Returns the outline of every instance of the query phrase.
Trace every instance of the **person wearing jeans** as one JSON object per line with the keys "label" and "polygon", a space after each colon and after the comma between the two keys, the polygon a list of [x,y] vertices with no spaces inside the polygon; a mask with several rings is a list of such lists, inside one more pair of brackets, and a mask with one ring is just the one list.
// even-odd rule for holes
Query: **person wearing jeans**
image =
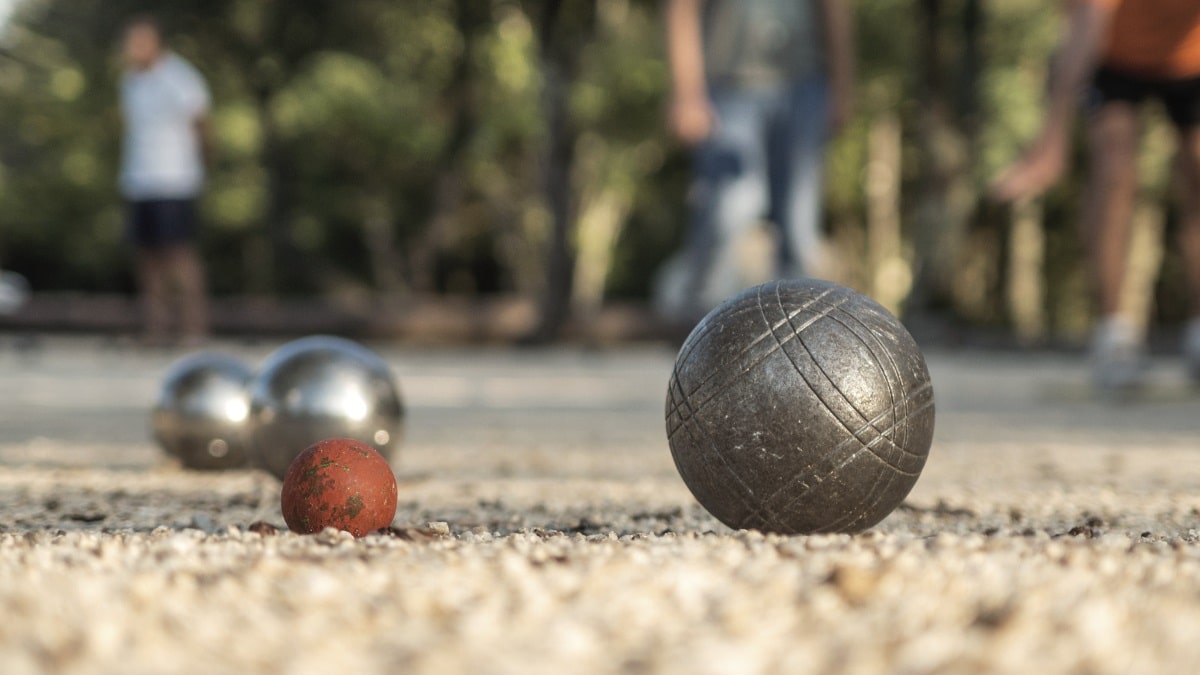
{"label": "person wearing jeans", "polygon": [[820,276],[822,269],[821,203],[823,150],[830,132],[840,128],[851,115],[853,80],[852,21],[848,2],[831,0],[667,0],[666,17],[672,88],[669,121],[673,134],[693,148],[694,179],[690,194],[690,225],[683,256],[685,282],[682,318],[693,319],[705,313],[722,298],[713,298],[708,286],[716,265],[728,247],[765,215],[780,230],[775,275],[779,277]]}

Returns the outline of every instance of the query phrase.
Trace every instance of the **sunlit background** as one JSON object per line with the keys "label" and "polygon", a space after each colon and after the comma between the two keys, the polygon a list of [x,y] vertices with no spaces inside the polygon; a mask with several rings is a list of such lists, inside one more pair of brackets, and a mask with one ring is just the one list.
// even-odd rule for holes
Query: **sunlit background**
{"label": "sunlit background", "polygon": [[[217,297],[319,297],[331,302],[395,306],[420,298],[532,298],[560,292],[577,312],[621,302],[646,303],[658,273],[683,239],[688,155],[663,132],[667,83],[658,0],[597,0],[548,17],[550,3],[536,0],[438,0],[430,2],[267,3],[250,0],[151,2],[128,0],[0,0],[0,16],[6,16],[0,75],[0,266],[25,274],[39,293],[130,294],[134,286],[122,241],[122,208],[115,187],[118,141],[116,36],[125,17],[148,8],[160,13],[177,49],[206,75],[214,91],[218,153],[203,204],[203,246]],[[1042,202],[1011,209],[991,206],[982,194],[988,179],[1026,143],[1038,124],[1047,58],[1059,30],[1054,4],[1028,0],[1001,3],[877,1],[857,4],[858,116],[829,152],[826,227],[838,261],[835,276],[912,317],[934,316],[1028,340],[1077,339],[1087,330],[1089,310],[1075,227],[1079,169]],[[1164,327],[1185,315],[1179,261],[1160,244],[1174,217],[1164,200],[1170,133],[1156,116],[1146,143],[1141,229],[1129,291],[1133,311]],[[570,177],[548,188],[547,175]],[[553,248],[556,231],[567,245]]]}

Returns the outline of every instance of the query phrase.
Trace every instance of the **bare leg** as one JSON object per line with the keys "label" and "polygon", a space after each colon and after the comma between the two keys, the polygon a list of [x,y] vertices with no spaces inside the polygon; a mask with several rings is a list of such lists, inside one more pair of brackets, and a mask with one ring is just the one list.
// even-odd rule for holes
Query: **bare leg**
{"label": "bare leg", "polygon": [[137,251],[137,267],[143,326],[143,338],[149,345],[161,345],[165,343],[169,321],[167,267],[163,254],[154,250],[142,248]]}
{"label": "bare leg", "polygon": [[1126,269],[1132,217],[1137,189],[1137,161],[1140,127],[1136,109],[1128,103],[1115,102],[1104,105],[1089,122],[1088,139],[1090,155],[1089,180],[1081,217],[1082,235],[1099,312],[1103,318],[1119,314],[1119,302]]}
{"label": "bare leg", "polygon": [[1080,226],[1099,317],[1091,344],[1094,383],[1102,390],[1119,391],[1137,386],[1143,373],[1142,332],[1133,321],[1120,315],[1121,291],[1127,268],[1130,237],[1137,190],[1137,161],[1140,127],[1136,108],[1128,103],[1115,102],[1104,105],[1092,118],[1087,129],[1090,159],[1088,185],[1081,215]]}
{"label": "bare leg", "polygon": [[1181,209],[1179,225],[1179,239],[1180,251],[1184,262],[1191,302],[1191,312],[1193,317],[1200,317],[1200,128],[1194,128],[1181,133],[1177,163],[1177,186]]}
{"label": "bare leg", "polygon": [[180,294],[181,333],[184,341],[193,344],[202,341],[208,332],[208,316],[207,293],[204,269],[199,256],[193,246],[180,246],[172,248],[165,252],[166,262],[173,280]]}

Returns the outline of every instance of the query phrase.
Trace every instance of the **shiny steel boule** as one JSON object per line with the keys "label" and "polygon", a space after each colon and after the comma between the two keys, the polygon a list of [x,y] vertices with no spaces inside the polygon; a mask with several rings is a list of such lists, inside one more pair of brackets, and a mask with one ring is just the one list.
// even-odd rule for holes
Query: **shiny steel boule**
{"label": "shiny steel boule", "polygon": [[250,403],[249,439],[253,463],[282,479],[293,460],[307,447],[321,440],[338,437],[358,440],[373,447],[390,460],[400,440],[403,417],[403,406],[400,392],[386,363],[372,351],[352,341],[336,337],[314,336],[287,343],[270,355],[249,385]]}
{"label": "shiny steel boule", "polygon": [[178,458],[184,466],[195,469],[214,470],[238,468],[247,464],[244,430],[249,408],[245,387],[252,375],[251,369],[238,360],[222,353],[206,352],[185,357],[175,362],[168,370],[152,413],[151,425],[155,440],[170,455]]}

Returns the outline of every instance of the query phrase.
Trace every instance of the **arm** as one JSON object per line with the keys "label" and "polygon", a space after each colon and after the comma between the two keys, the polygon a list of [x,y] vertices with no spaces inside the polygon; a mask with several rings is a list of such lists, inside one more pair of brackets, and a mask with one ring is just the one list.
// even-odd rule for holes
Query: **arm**
{"label": "arm", "polygon": [[842,128],[853,116],[855,65],[853,17],[849,2],[842,0],[821,0],[821,10],[827,55],[826,61],[830,86],[829,121],[831,130],[835,132]]}
{"label": "arm", "polygon": [[178,102],[182,112],[190,117],[201,159],[206,167],[211,167],[214,159],[214,134],[211,120],[212,96],[206,81],[195,67],[180,58],[174,58],[171,62],[175,79]]}
{"label": "arm", "polygon": [[1069,12],[1067,33],[1058,51],[1057,63],[1052,73],[1046,110],[1041,131],[1023,158],[1004,171],[992,187],[992,196],[1001,201],[1010,201],[1039,194],[1059,179],[1063,172],[1077,104],[1088,79],[1094,71],[1113,12],[1110,2],[1099,0],[1068,0]]}
{"label": "arm", "polygon": [[207,114],[203,114],[193,119],[193,126],[195,130],[202,158],[206,166],[211,168],[214,158],[214,138],[211,121]]}
{"label": "arm", "polygon": [[666,32],[671,81],[671,100],[668,120],[673,133],[687,144],[696,143],[707,138],[716,122],[715,116],[708,97],[703,56],[700,13],[702,0],[667,0],[666,11]]}

